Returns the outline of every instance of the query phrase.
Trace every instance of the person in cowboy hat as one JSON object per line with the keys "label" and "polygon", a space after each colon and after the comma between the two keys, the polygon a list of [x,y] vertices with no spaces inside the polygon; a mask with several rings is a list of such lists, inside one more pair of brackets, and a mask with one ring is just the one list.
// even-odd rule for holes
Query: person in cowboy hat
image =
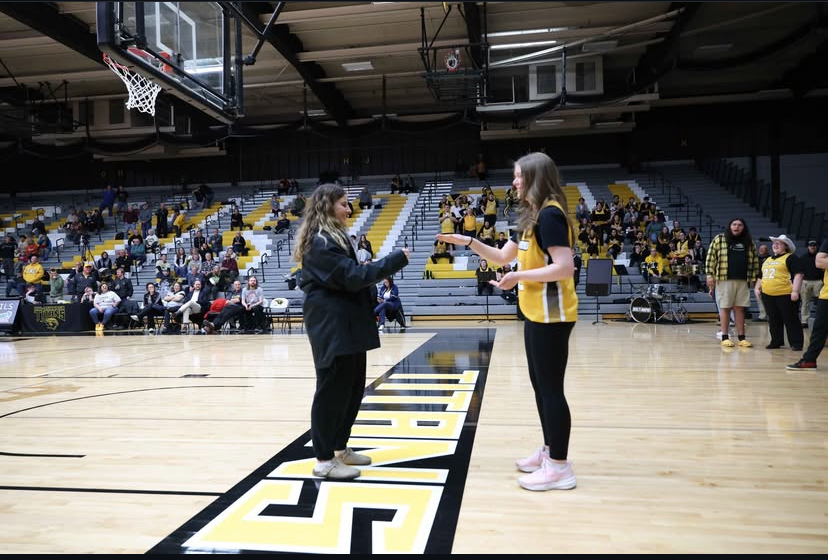
{"label": "person in cowboy hat", "polygon": [[801,352],[804,341],[804,334],[799,318],[799,303],[800,291],[803,278],[803,267],[800,259],[794,253],[797,248],[791,239],[783,234],[777,237],[770,236],[772,244],[772,255],[763,262],[760,276],[755,283],[755,292],[757,299],[761,297],[766,310],[770,340],[767,349],[777,349],[782,347],[784,342],[783,329],[787,332],[788,341],[792,350]]}

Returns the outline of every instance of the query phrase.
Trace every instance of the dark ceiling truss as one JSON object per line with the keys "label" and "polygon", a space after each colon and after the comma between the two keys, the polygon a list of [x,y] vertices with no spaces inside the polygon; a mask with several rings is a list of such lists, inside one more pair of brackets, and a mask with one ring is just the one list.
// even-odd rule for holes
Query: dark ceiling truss
{"label": "dark ceiling truss", "polygon": [[[304,50],[301,40],[289,31],[289,26],[282,24],[274,24],[273,16],[267,26],[260,24],[259,17],[262,3],[233,2],[218,2],[223,6],[242,16],[242,22],[251,29],[257,37],[262,37],[276,49],[282,57],[296,69],[307,85],[317,98],[328,115],[340,126],[347,126],[347,121],[355,115],[353,109],[341,93],[333,84],[318,81],[326,76],[323,68],[314,62],[301,62],[297,55]],[[278,17],[277,9],[271,9],[271,13]]]}
{"label": "dark ceiling truss", "polygon": [[805,56],[797,66],[784,74],[781,79],[770,85],[768,89],[787,88],[792,90],[795,97],[801,97],[813,89],[819,87],[828,87],[828,71],[826,71],[826,58],[828,58],[828,40],[826,40],[813,52]]}

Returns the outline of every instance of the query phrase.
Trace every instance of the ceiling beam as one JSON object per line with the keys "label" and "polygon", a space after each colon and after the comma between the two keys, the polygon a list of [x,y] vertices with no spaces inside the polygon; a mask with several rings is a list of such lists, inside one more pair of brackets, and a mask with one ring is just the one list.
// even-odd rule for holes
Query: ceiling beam
{"label": "ceiling beam", "polygon": [[[327,77],[323,68],[314,62],[301,62],[298,55],[303,49],[302,43],[298,37],[290,32],[287,25],[274,25],[264,37],[279,53],[282,57],[296,69],[307,85],[320,102],[328,115],[341,126],[347,126],[347,121],[355,115],[353,109],[341,93],[333,84],[320,82],[319,79]],[[247,2],[238,3],[248,21],[255,25],[261,34],[265,26],[260,21],[258,11]]]}
{"label": "ceiling beam", "polygon": [[798,65],[788,71],[778,80],[768,87],[772,89],[781,88],[790,88],[794,93],[794,97],[801,98],[815,88],[825,86],[828,81],[828,72],[826,72],[825,61],[828,56],[828,40],[825,40],[818,48],[801,59]]}
{"label": "ceiling beam", "polygon": [[91,32],[87,25],[74,16],[61,14],[53,3],[37,2],[0,2],[0,11],[40,33],[46,37],[59,42],[101,65],[104,64],[95,34]]}

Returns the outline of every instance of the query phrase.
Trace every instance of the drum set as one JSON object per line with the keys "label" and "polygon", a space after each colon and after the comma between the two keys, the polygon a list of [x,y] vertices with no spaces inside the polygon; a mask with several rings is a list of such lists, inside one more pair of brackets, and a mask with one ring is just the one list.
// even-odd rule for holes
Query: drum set
{"label": "drum set", "polygon": [[650,285],[645,288],[639,289],[638,295],[631,300],[628,313],[628,317],[637,322],[642,323],[650,322],[655,323],[664,318],[680,324],[685,323],[688,319],[688,313],[683,304],[688,297],[666,292],[664,285]]}

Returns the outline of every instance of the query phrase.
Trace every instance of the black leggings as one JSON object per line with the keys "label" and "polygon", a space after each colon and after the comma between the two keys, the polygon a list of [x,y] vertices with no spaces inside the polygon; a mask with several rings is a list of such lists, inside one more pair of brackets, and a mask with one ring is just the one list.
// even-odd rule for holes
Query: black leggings
{"label": "black leggings", "polygon": [[568,357],[568,341],[575,323],[537,323],[526,320],[524,326],[525,347],[530,378],[535,394],[535,398],[544,437],[544,443],[550,447],[550,458],[554,460],[567,460],[571,426],[571,415],[564,392],[564,379]]}
{"label": "black leggings", "polygon": [[345,450],[354,423],[360,408],[364,392],[366,379],[366,352],[337,356],[329,367],[316,369],[317,382],[311,410],[311,432],[313,448],[316,458],[321,461],[333,459],[335,450]]}

